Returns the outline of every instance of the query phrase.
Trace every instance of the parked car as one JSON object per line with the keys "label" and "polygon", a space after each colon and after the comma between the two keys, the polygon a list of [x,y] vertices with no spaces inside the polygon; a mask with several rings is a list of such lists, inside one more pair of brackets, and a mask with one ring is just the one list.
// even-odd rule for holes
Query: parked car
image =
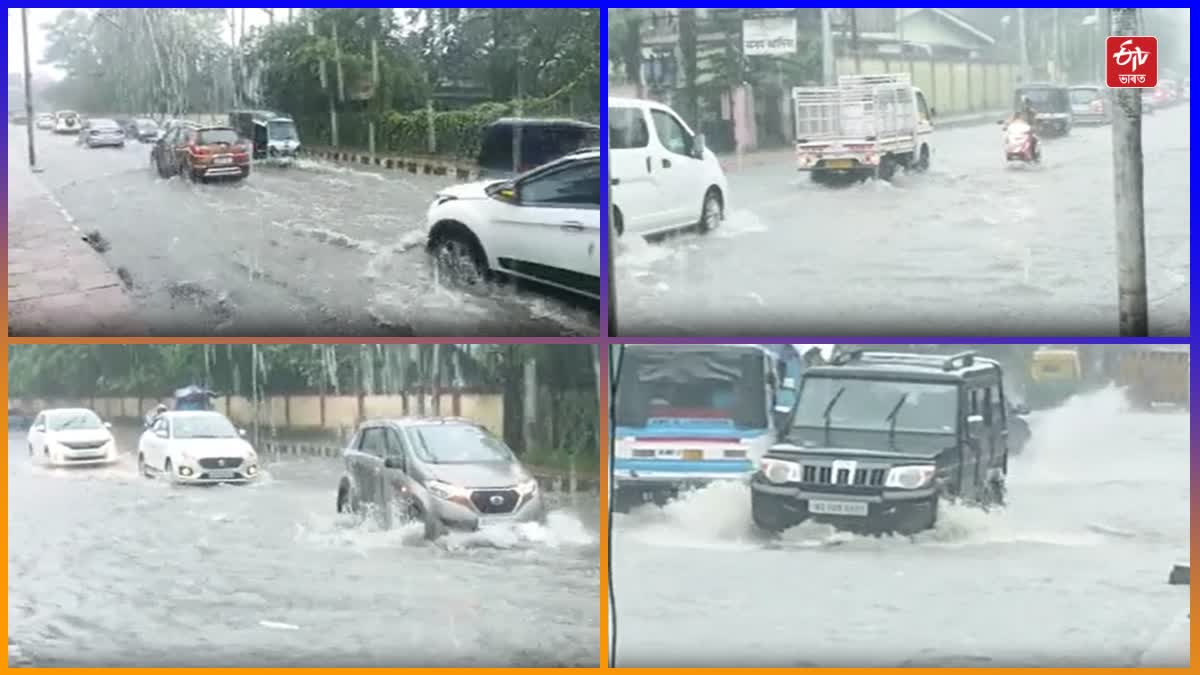
{"label": "parked car", "polygon": [[110,430],[112,424],[103,422],[94,411],[84,408],[46,409],[36,416],[27,434],[27,444],[29,455],[51,466],[88,466],[112,464],[118,460],[116,444]]}
{"label": "parked car", "polygon": [[124,127],[127,137],[134,139],[144,143],[156,141],[160,133],[159,125],[152,119],[148,118],[134,118]]}
{"label": "parked car", "polygon": [[242,180],[249,175],[251,168],[250,149],[248,144],[240,139],[234,129],[224,126],[204,126],[193,124],[180,124],[173,127],[157,140],[151,152],[151,161],[160,176],[165,177],[182,174],[196,181],[217,177],[231,177]]}
{"label": "parked car", "polygon": [[1070,100],[1072,120],[1078,124],[1109,124],[1112,120],[1112,103],[1108,88],[1100,85],[1076,85],[1068,89]]}
{"label": "parked car", "polygon": [[18,111],[10,111],[9,116],[10,123],[14,125],[25,125],[28,121],[28,117],[24,112]]}
{"label": "parked car", "polygon": [[55,118],[53,114],[47,113],[43,113],[38,115],[36,124],[38,129],[45,130],[52,130],[55,126]]}
{"label": "parked car", "polygon": [[718,227],[728,207],[728,183],[718,159],[705,145],[703,135],[694,133],[676,112],[665,105],[647,100],[610,98],[608,102],[609,154],[613,211],[613,229],[619,237],[626,232],[644,236],[695,226],[703,233]]}
{"label": "parked car", "polygon": [[125,133],[115,120],[104,118],[88,119],[79,135],[79,143],[89,148],[104,147],[118,147],[123,148],[125,144]]}
{"label": "parked car", "polygon": [[215,411],[167,411],[156,418],[152,426],[143,433],[138,444],[138,471],[146,477],[162,476],[176,484],[246,483],[256,480],[259,476],[258,457],[253,447],[243,437],[246,431],[237,429],[223,414]]}
{"label": "parked car", "polygon": [[78,113],[68,110],[63,110],[55,113],[55,121],[54,132],[60,134],[77,134],[81,125],[82,121]]}
{"label": "parked car", "polygon": [[509,180],[485,181],[447,187],[438,193],[427,214],[428,232],[427,249],[440,273],[463,286],[477,286],[494,274],[509,275],[598,299],[600,290],[599,271],[600,195],[603,176],[598,148],[573,153]]}
{"label": "parked car", "polygon": [[[571,119],[502,118],[484,128],[478,159],[481,178],[509,178],[579,150],[600,145],[600,129],[598,125]],[[520,142],[514,145],[514,136],[520,134]],[[520,157],[515,157],[514,153],[519,146]]]}
{"label": "parked car", "polygon": [[371,504],[390,514],[393,509],[412,521],[423,523],[426,538],[436,538],[450,528],[472,530],[500,523],[544,522],[547,510],[537,481],[504,443],[480,425],[458,418],[400,418],[368,421],[360,425],[344,453],[344,470],[337,487],[337,512],[363,512]]}

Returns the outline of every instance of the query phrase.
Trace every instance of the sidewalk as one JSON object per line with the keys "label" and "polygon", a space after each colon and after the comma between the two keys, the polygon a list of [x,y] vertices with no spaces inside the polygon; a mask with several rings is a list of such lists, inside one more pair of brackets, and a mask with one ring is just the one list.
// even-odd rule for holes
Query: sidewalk
{"label": "sidewalk", "polygon": [[[1004,111],[976,113],[934,119],[935,130],[992,124],[1010,114]],[[776,147],[764,150],[758,150],[745,153],[742,159],[741,168],[746,168],[776,163],[788,163],[794,160],[794,149],[790,146]],[[732,173],[738,170],[738,161],[735,153],[720,153],[717,157],[726,173]]]}
{"label": "sidewalk", "polygon": [[134,323],[133,304],[120,279],[101,256],[83,240],[83,233],[74,227],[67,214],[25,162],[15,160],[10,152],[8,172],[8,330],[10,336],[73,336],[132,335],[145,332]]}

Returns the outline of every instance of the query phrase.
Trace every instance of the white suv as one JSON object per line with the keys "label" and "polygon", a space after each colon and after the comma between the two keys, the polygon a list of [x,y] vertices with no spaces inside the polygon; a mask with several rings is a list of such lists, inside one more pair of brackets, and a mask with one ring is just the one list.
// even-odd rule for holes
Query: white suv
{"label": "white suv", "polygon": [[429,229],[427,248],[439,273],[461,284],[471,286],[482,283],[490,273],[502,273],[599,299],[600,198],[602,179],[599,149],[574,152],[509,180],[483,181],[449,187],[438,193],[426,216]]}
{"label": "white suv", "polygon": [[613,228],[618,236],[628,232],[644,236],[695,226],[703,233],[717,227],[723,219],[728,205],[728,188],[726,178],[716,156],[705,147],[703,135],[693,133],[684,121],[668,106],[647,100],[610,98],[608,104],[611,191],[614,209]]}

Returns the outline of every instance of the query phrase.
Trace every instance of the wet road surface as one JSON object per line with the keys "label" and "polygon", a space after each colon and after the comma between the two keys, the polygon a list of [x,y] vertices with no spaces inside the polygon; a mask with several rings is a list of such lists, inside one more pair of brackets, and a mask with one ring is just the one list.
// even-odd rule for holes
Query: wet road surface
{"label": "wet road surface", "polygon": [[[927,175],[898,175],[893,184],[874,181],[842,188],[817,186],[785,159],[729,172],[731,211],[722,229],[704,237],[688,232],[656,245],[625,237],[616,248],[619,331],[627,336],[712,335],[1116,335],[1116,263],[1110,127],[1076,127],[1067,138],[1045,140],[1042,167],[1003,166],[997,125],[938,130],[931,170]],[[1144,127],[1146,242],[1152,334],[1188,335],[1190,284],[1190,108],[1186,104],[1146,117]]]}
{"label": "wet road surface", "polygon": [[991,512],[945,505],[937,528],[914,539],[856,537],[805,523],[772,541],[755,532],[750,522],[748,489],[739,485],[713,486],[665,507],[647,506],[616,518],[613,549],[620,666],[733,667],[873,666],[877,667],[1132,666],[1189,606],[1189,587],[1166,584],[1172,564],[1188,558],[1190,522],[1188,419],[1184,413],[1129,413],[1120,393],[1107,389],[1067,403],[1062,409],[1034,414],[1032,445],[1010,464],[1009,507]]}
{"label": "wet road surface", "polygon": [[[111,246],[104,255],[113,268],[124,268],[133,284],[133,294],[153,335],[592,335],[598,331],[597,305],[550,292],[502,287],[487,293],[468,294],[437,283],[424,251],[426,212],[435,192],[453,179],[355,167],[305,160],[290,168],[256,166],[247,181],[194,184],[183,178],[160,179],[149,166],[150,145],[130,142],[124,149],[77,147],[74,138],[39,131],[36,136],[39,164],[46,170],[39,176],[84,233],[98,230]],[[24,128],[9,126],[9,162],[27,162]]]}
{"label": "wet road surface", "polygon": [[137,476],[132,456],[113,468],[62,470],[30,465],[23,436],[9,435],[9,645],[11,665],[64,666],[244,666],[248,667],[527,666],[595,667],[599,661],[598,503],[594,496],[558,504],[547,525],[448,535],[433,545],[424,541],[418,526],[387,531],[334,514],[334,491],[340,466],[333,460],[317,459],[268,464],[263,482],[255,486],[177,487]]}

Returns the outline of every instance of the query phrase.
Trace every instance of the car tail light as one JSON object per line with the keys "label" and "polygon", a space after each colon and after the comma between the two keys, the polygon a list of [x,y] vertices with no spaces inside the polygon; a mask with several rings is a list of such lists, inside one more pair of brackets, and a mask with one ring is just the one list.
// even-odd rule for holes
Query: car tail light
{"label": "car tail light", "polygon": [[199,156],[208,154],[208,148],[203,146],[193,143],[188,145],[188,149],[191,154]]}

